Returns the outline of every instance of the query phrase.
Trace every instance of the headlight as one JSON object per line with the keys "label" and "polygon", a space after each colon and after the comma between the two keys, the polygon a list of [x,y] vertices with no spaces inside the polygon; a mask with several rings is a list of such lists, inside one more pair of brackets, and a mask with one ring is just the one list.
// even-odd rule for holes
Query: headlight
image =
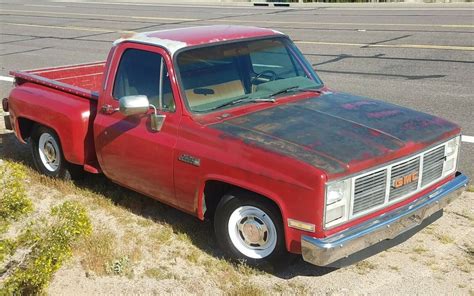
{"label": "headlight", "polygon": [[349,204],[351,193],[351,179],[347,179],[331,183],[326,186],[325,215],[325,226],[330,227],[336,225],[345,221],[347,221],[348,217],[349,209]]}
{"label": "headlight", "polygon": [[460,145],[460,136],[454,138],[446,143],[445,148],[445,160],[443,168],[443,176],[446,176],[452,174],[456,169]]}
{"label": "headlight", "polygon": [[346,182],[338,182],[336,183],[328,186],[328,190],[327,194],[326,205],[330,205],[343,199],[344,198],[344,194],[346,190]]}
{"label": "headlight", "polygon": [[446,143],[446,150],[445,152],[446,156],[450,156],[457,152],[459,147],[459,138],[460,138],[459,136],[455,138]]}

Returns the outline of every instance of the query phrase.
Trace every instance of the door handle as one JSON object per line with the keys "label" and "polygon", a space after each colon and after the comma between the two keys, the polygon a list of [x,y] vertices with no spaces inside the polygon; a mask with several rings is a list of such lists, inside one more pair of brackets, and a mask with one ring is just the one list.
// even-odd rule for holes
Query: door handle
{"label": "door handle", "polygon": [[118,109],[120,108],[115,108],[112,106],[108,104],[106,104],[101,107],[101,111],[103,114],[110,115],[120,110]]}

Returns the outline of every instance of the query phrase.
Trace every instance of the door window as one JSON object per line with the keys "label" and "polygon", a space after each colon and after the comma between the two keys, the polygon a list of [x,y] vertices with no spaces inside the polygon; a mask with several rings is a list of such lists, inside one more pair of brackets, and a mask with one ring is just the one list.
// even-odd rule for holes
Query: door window
{"label": "door window", "polygon": [[146,95],[150,103],[158,108],[160,105],[160,96],[162,99],[162,107],[164,111],[175,111],[175,105],[172,93],[170,80],[165,61],[160,54],[142,50],[134,49],[127,49],[122,55],[118,69],[113,90],[113,97],[117,100],[124,96],[139,95]]}

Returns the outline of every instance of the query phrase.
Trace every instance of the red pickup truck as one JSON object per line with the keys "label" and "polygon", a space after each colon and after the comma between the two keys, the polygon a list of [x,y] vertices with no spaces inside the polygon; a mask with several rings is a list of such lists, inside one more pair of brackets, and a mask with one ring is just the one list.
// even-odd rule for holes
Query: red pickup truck
{"label": "red pickup truck", "polygon": [[76,178],[84,172],[103,173],[114,182],[166,203],[202,219],[213,218],[217,242],[232,257],[248,260],[250,264],[279,259],[288,252],[301,254],[306,261],[323,266],[334,264],[371,248],[379,242],[396,238],[434,215],[461,193],[469,179],[456,171],[460,144],[460,127],[446,120],[385,102],[333,91],[326,87],[288,36],[274,30],[240,26],[205,26],[134,34],[116,40],[105,62],[10,73],[15,77],[14,86],[8,98],[3,100],[3,109],[10,112],[5,121],[21,142],[31,144],[34,162],[39,171],[51,177]]}

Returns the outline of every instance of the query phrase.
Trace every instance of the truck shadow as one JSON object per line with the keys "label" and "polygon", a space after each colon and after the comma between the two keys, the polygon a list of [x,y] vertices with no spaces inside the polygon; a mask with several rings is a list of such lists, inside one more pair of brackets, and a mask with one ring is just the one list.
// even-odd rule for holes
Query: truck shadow
{"label": "truck shadow", "polygon": [[[78,188],[86,189],[112,201],[112,203],[126,209],[132,213],[151,220],[157,223],[161,223],[168,224],[176,234],[182,233],[187,235],[195,246],[209,254],[215,257],[223,258],[224,254],[218,247],[214,237],[213,226],[211,221],[201,221],[194,217],[162,203],[113,183],[104,176],[100,175],[87,174],[83,180],[73,181]],[[284,262],[274,265],[265,265],[257,268],[261,270],[283,279],[290,279],[297,276],[322,276],[337,269],[331,268],[318,267],[307,263],[302,260],[301,256],[292,255]],[[0,159],[22,163],[34,170],[34,166],[29,147],[18,142],[12,133],[0,134]],[[238,262],[232,262],[237,266]]]}

